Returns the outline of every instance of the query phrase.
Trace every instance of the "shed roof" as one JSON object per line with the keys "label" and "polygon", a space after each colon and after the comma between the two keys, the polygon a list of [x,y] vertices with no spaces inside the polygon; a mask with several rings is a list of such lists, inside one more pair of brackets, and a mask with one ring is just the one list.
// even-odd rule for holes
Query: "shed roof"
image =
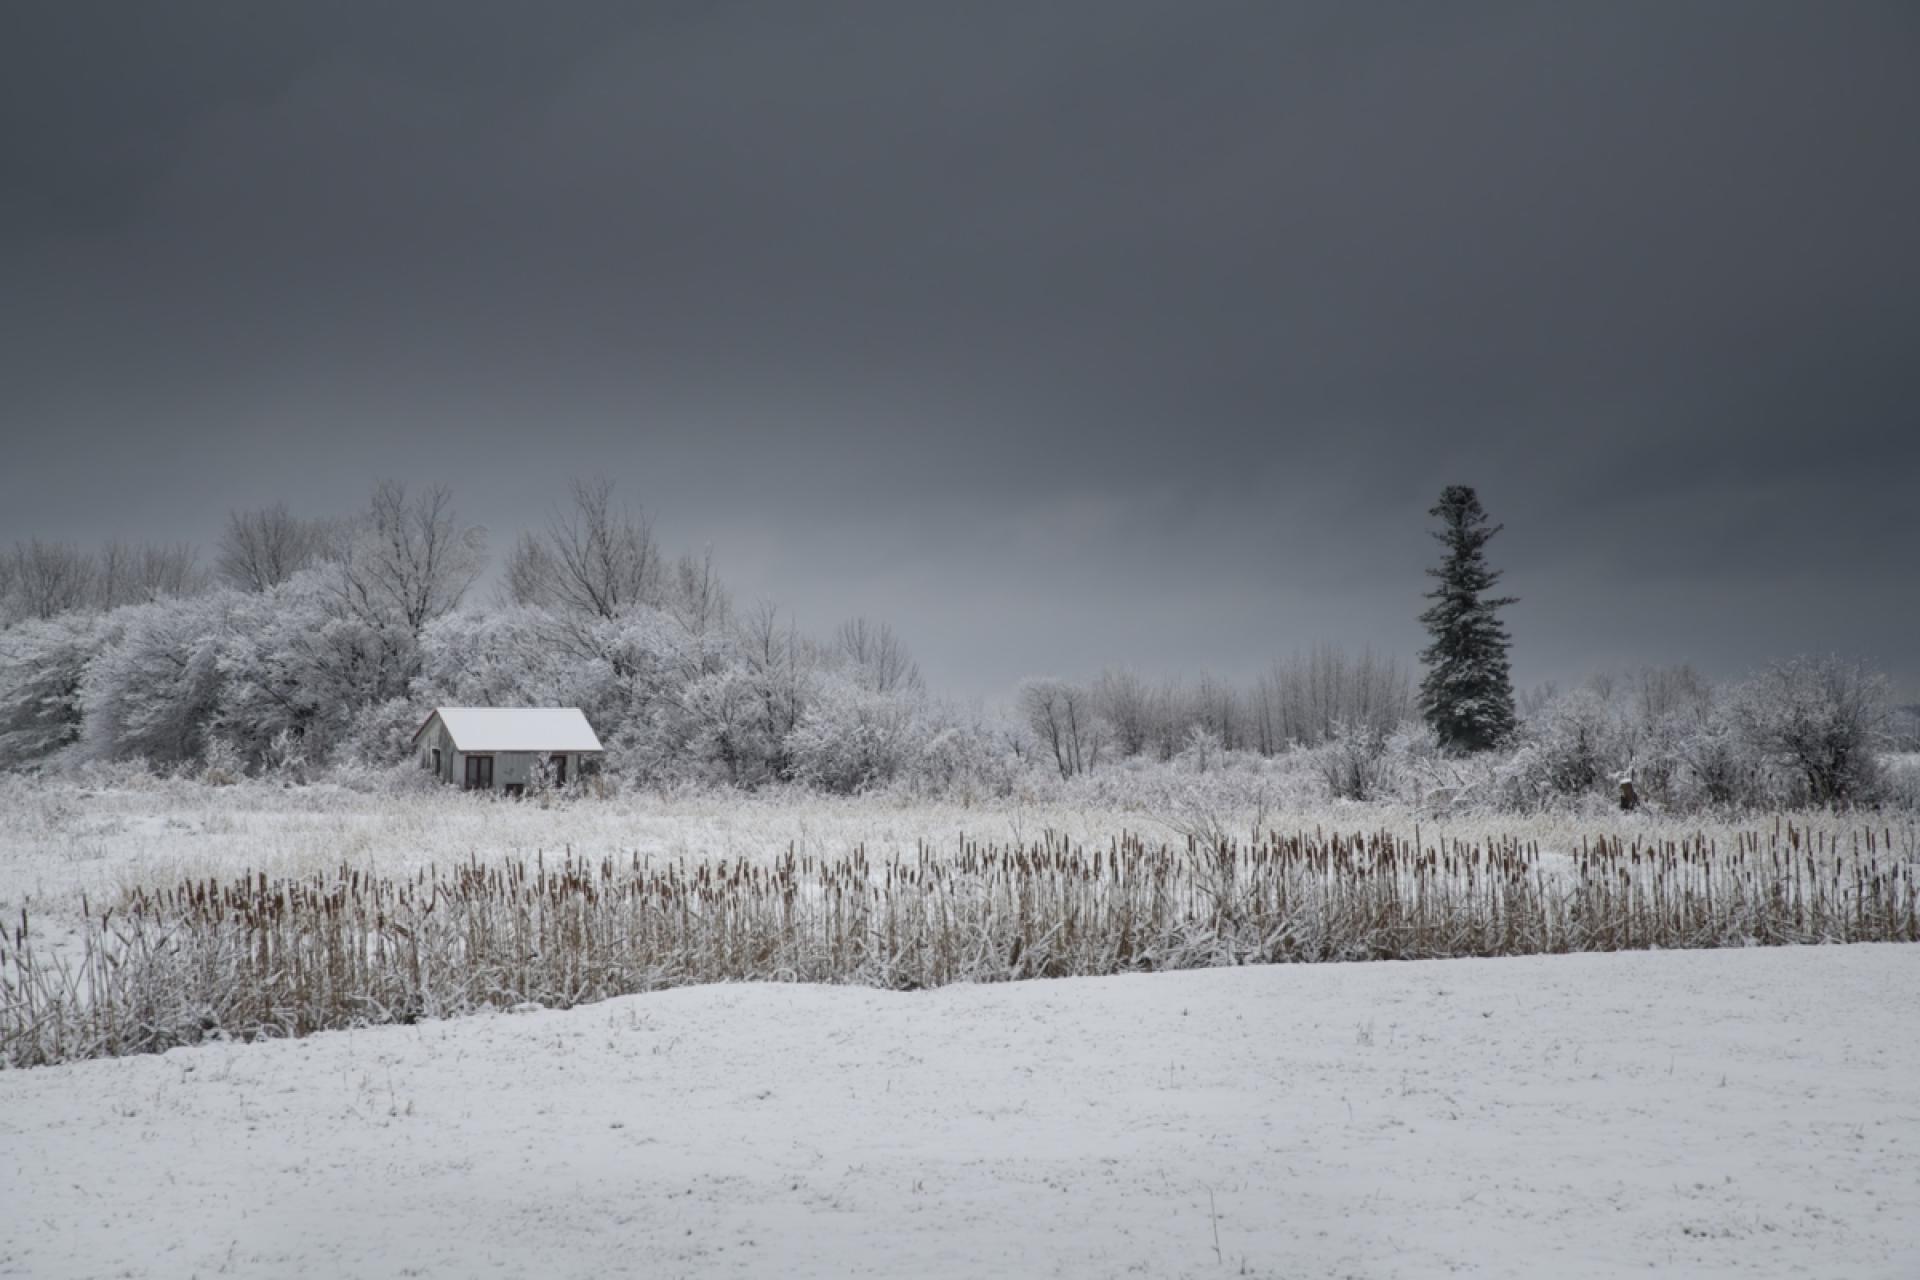
{"label": "shed roof", "polygon": [[480,708],[442,707],[435,710],[415,736],[416,740],[437,715],[447,728],[456,749],[463,752],[599,752],[604,749],[580,708]]}

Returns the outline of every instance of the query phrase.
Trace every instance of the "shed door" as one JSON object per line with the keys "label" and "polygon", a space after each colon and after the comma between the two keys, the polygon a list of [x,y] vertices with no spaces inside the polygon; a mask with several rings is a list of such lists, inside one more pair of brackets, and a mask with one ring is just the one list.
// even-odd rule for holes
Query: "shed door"
{"label": "shed door", "polygon": [[492,790],[493,782],[493,757],[489,755],[468,755],[465,760],[465,788]]}
{"label": "shed door", "polygon": [[567,756],[563,754],[554,754],[551,759],[553,781],[555,786],[564,786],[567,781]]}

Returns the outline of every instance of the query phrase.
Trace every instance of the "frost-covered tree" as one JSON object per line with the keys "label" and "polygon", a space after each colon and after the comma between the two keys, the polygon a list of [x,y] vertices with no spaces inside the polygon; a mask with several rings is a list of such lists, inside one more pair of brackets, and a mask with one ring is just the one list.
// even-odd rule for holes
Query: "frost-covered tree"
{"label": "frost-covered tree", "polygon": [[335,589],[331,610],[337,639],[351,641],[359,677],[356,703],[368,703],[405,695],[419,668],[419,638],[427,624],[457,608],[485,566],[485,530],[460,525],[448,489],[435,488],[410,496],[404,484],[384,482],[375,488],[367,509],[341,540],[338,560],[326,568]]}
{"label": "frost-covered tree", "polygon": [[95,618],[76,613],[47,620],[34,620],[0,631],[0,768],[10,768],[42,761],[78,741],[82,725],[81,682],[98,644],[99,624]]}
{"label": "frost-covered tree", "polygon": [[166,600],[114,611],[103,620],[107,638],[85,669],[80,694],[84,717],[82,745],[87,755],[100,759],[140,757],[159,763],[177,763],[196,759],[204,752],[220,701],[224,676],[221,658],[237,599],[230,592]]}
{"label": "frost-covered tree", "polygon": [[394,670],[394,638],[378,626],[342,607],[337,566],[325,565],[302,571],[265,592],[240,596],[220,659],[224,680],[219,713],[219,733],[252,765],[267,759],[273,740],[284,733],[299,741],[309,760],[325,760],[346,734],[359,709],[404,694]]}
{"label": "frost-covered tree", "polygon": [[486,706],[579,706],[598,722],[617,714],[613,666],[603,654],[584,655],[550,644],[550,619],[544,610],[511,605],[494,611],[459,611],[430,623],[421,636],[422,669],[413,686],[413,700],[422,710],[433,705]]}
{"label": "frost-covered tree", "polygon": [[1426,597],[1434,602],[1420,617],[1433,639],[1421,656],[1427,670],[1420,689],[1420,710],[1445,747],[1457,753],[1491,749],[1512,735],[1516,721],[1509,661],[1510,638],[1498,610],[1516,601],[1513,597],[1493,597],[1489,593],[1502,574],[1488,566],[1483,548],[1503,527],[1490,524],[1473,488],[1449,485],[1430,513],[1442,522],[1433,535],[1447,549],[1442,565],[1426,571],[1440,582]]}
{"label": "frost-covered tree", "polygon": [[769,776],[783,780],[791,776],[791,764],[786,751],[786,738],[792,733],[812,697],[821,660],[817,648],[789,621],[783,624],[773,606],[762,603],[739,622],[735,642],[740,679],[746,683],[758,708],[752,739],[763,746],[764,758],[760,763]]}
{"label": "frost-covered tree", "polygon": [[680,759],[660,761],[656,766],[666,776],[703,776],[735,785],[752,785],[773,780],[768,761],[785,748],[768,736],[761,687],[742,668],[730,665],[687,686],[682,701],[684,712],[680,737],[685,744]]}

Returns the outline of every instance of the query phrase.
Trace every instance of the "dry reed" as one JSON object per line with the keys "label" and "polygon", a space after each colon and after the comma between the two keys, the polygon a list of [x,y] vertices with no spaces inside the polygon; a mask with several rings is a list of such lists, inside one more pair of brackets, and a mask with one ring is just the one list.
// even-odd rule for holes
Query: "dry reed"
{"label": "dry reed", "polygon": [[1567,856],[1510,838],[1431,844],[1389,833],[1280,835],[1169,846],[1127,835],[1095,848],[1052,837],[1013,846],[970,841],[871,863],[862,847],[835,861],[790,853],[772,865],[575,859],[469,863],[388,879],[350,868],[290,881],[254,874],[131,893],[105,911],[85,906],[79,937],[52,947],[32,933],[27,915],[0,936],[0,1063],[23,1066],[158,1050],[207,1038],[285,1036],[533,1003],[559,1007],[681,984],[743,980],[861,983],[890,988],[1273,962],[1424,958],[1797,943],[1920,940],[1914,831],[1858,830],[1845,842],[1779,822],[1724,846],[1706,836],[1648,844],[1601,836]]}

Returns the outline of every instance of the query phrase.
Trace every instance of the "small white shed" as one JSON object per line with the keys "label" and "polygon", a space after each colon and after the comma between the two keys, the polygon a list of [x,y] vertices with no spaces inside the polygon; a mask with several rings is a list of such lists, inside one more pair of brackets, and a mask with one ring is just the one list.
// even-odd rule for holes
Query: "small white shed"
{"label": "small white shed", "polygon": [[480,708],[436,707],[413,737],[421,767],[468,790],[497,790],[510,794],[522,793],[537,780],[560,787],[576,780],[603,752],[602,744],[579,708]]}

